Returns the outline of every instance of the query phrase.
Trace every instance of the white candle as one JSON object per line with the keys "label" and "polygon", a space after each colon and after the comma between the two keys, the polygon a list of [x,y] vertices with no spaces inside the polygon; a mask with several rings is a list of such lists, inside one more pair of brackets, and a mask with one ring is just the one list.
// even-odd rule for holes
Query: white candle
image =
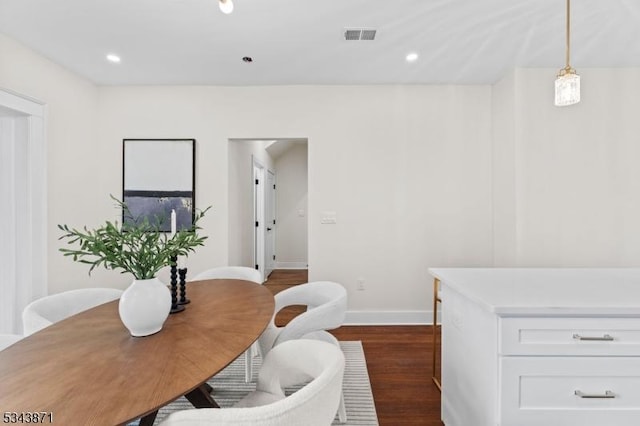
{"label": "white candle", "polygon": [[178,269],[185,269],[186,267],[186,260],[187,260],[186,256],[179,256],[178,259]]}
{"label": "white candle", "polygon": [[176,226],[177,228],[176,221],[176,214],[175,209],[172,209],[171,214],[171,230],[170,237],[173,237],[176,233]]}

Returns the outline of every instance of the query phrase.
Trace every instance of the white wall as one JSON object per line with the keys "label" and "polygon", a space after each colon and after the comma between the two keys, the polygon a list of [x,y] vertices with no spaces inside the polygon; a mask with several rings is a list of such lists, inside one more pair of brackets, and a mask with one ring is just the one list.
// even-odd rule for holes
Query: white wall
{"label": "white wall", "polygon": [[492,93],[492,144],[493,224],[493,265],[499,267],[516,265],[517,249],[516,202],[515,145],[516,133],[516,118],[521,115],[516,115],[516,100],[515,71],[511,71],[503,79],[493,86]]}
{"label": "white wall", "polygon": [[308,262],[308,152],[307,143],[295,143],[280,156],[275,161],[277,185],[276,195],[277,199],[276,204],[277,208],[276,217],[276,258],[278,266],[287,267],[306,266]]}
{"label": "white wall", "polygon": [[[263,140],[243,141],[233,140],[228,143],[229,164],[228,199],[229,216],[228,261],[229,265],[254,267],[253,257],[254,243],[253,191],[254,187],[252,176],[253,156],[267,169],[274,170],[274,164],[272,159],[265,149],[268,142]],[[213,263],[211,267],[223,265],[215,264],[216,259],[212,259]]]}
{"label": "white wall", "polygon": [[[344,283],[350,291],[350,308],[356,310],[397,311],[425,310],[430,300],[431,279],[427,272],[428,266],[453,266],[490,265],[492,257],[491,209],[491,153],[490,122],[491,88],[487,86],[386,86],[382,87],[345,87],[323,92],[328,97],[317,101],[329,108],[316,116],[321,129],[309,139],[310,279],[332,279]],[[336,211],[338,225],[320,225],[321,211]],[[366,291],[354,291],[358,277],[365,280]]]}
{"label": "white wall", "polygon": [[111,184],[112,165],[118,164],[122,151],[111,153],[98,141],[97,114],[98,91],[95,86],[0,33],[0,87],[40,100],[46,104],[47,114],[46,142],[47,146],[48,240],[48,281],[50,293],[85,286],[91,282],[95,285],[118,286],[112,272],[98,272],[90,279],[87,275],[88,268],[63,257],[58,249],[62,246],[56,224],[67,223],[75,225],[94,224],[113,211],[109,193],[120,194],[119,183]]}
{"label": "white wall", "polygon": [[[125,286],[131,278],[103,270],[88,278],[85,267],[59,255],[56,223],[91,226],[116,215],[107,194],[121,195],[122,138],[195,138],[197,142],[197,199],[200,206],[214,205],[202,224],[210,240],[190,260],[190,271],[240,259],[230,240],[233,228],[228,157],[230,139],[309,139],[308,200],[310,280],[329,279],[343,283],[349,291],[349,309],[365,313],[400,311],[426,320],[430,302],[429,266],[640,266],[640,168],[639,119],[640,69],[580,69],[583,81],[583,102],[573,107],[557,108],[552,105],[554,70],[518,69],[494,86],[355,86],[205,87],[96,87],[0,35],[0,86],[46,101],[49,109],[49,272],[51,292],[91,285]],[[337,225],[320,225],[322,211],[336,211]],[[364,278],[366,291],[354,290],[358,278]]]}
{"label": "white wall", "polygon": [[[364,86],[354,87],[105,87],[100,89],[99,115],[101,119],[100,144],[118,152],[122,138],[150,137],[193,138],[197,139],[197,200],[201,206],[213,205],[213,209],[203,222],[204,232],[210,236],[206,246],[190,257],[189,266],[191,271],[229,262],[228,139],[285,138],[309,140],[309,202],[310,280],[329,279],[343,283],[350,292],[350,310],[426,310],[429,304],[430,284],[427,267],[433,265],[490,265],[492,256],[491,229],[491,188],[490,87],[418,86]],[[114,187],[120,184],[120,160],[109,163],[96,161],[94,166],[112,179]],[[319,224],[321,211],[337,211],[338,224],[329,226]],[[365,278],[366,291],[354,291],[358,277]]]}
{"label": "white wall", "polygon": [[[132,278],[112,271],[97,271],[89,278],[86,267],[61,256],[57,250],[60,246],[56,223],[94,226],[117,215],[108,194],[121,195],[122,138],[195,138],[197,142],[196,198],[200,207],[214,205],[201,223],[208,238],[206,245],[189,258],[189,269],[193,271],[230,261],[228,140],[233,139],[309,139],[309,263],[311,280],[330,279],[343,283],[349,292],[351,310],[422,312],[425,320],[431,296],[427,266],[490,265],[492,257],[491,148],[491,88],[487,86],[442,86],[138,87],[96,87],[5,37],[0,37],[1,54],[0,85],[45,101],[49,107],[49,280],[51,293],[90,285],[125,287]],[[337,212],[337,225],[320,225],[320,213],[328,210]],[[366,291],[355,291],[356,279],[365,278]]]}
{"label": "white wall", "polygon": [[[507,102],[502,107],[512,113],[497,113],[511,117],[503,123],[508,128],[515,122],[513,129],[503,129],[508,138],[494,140],[494,158],[514,156],[511,171],[502,170],[506,176],[513,174],[512,185],[496,180],[494,188],[502,199],[512,201],[512,206],[504,207],[497,218],[504,225],[494,241],[513,242],[515,257],[504,262],[519,266],[640,266],[640,170],[638,166],[640,123],[636,115],[640,108],[640,69],[581,69],[582,87],[582,102],[573,106],[561,108],[553,106],[553,82],[556,71],[548,69],[521,69],[495,87],[505,84],[512,87],[513,107]],[[498,167],[494,166],[494,173],[498,173]]]}

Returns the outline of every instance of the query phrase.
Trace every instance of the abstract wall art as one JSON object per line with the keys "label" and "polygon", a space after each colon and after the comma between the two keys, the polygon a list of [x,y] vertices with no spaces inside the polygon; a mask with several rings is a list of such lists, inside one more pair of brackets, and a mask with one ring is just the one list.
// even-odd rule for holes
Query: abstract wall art
{"label": "abstract wall art", "polygon": [[153,223],[158,223],[162,231],[171,232],[171,211],[176,210],[176,230],[191,229],[194,217],[195,199],[195,139],[123,139],[123,200],[131,214],[127,215],[123,214],[123,223],[146,218]]}

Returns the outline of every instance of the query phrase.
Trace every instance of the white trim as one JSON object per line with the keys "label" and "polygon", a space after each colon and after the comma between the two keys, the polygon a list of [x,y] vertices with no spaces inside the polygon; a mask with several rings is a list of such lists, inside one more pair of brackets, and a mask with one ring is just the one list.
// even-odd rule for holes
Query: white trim
{"label": "white trim", "polygon": [[18,286],[16,282],[17,271],[16,262],[16,212],[14,206],[16,197],[15,172],[15,154],[16,144],[14,143],[15,123],[14,117],[0,117],[0,194],[10,208],[4,208],[0,210],[0,234],[2,238],[0,242],[0,268],[3,272],[0,276],[0,289],[5,305],[0,312],[0,333],[20,333],[17,321],[17,313],[21,308],[14,306],[17,299],[17,292]]}
{"label": "white trim", "polygon": [[12,91],[4,88],[0,88],[0,105],[27,115],[40,117],[44,117],[45,113],[45,105],[40,101],[35,99]]}
{"label": "white trim", "polygon": [[[264,189],[265,193],[265,213],[264,218],[266,223],[265,230],[265,248],[264,252],[265,272],[263,275],[268,277],[276,267],[276,263],[275,259],[276,253],[276,216],[277,218],[276,209],[276,175],[275,170],[266,169],[265,181],[267,184]],[[272,183],[268,182],[272,176]],[[269,244],[269,236],[271,239],[271,244]],[[267,231],[268,227],[272,231]]]}
{"label": "white trim", "polygon": [[[426,310],[424,311],[348,311],[343,325],[432,325],[433,317],[433,310]],[[440,322],[440,311],[438,317],[438,325]]]}
{"label": "white trim", "polygon": [[[10,229],[6,243],[0,251],[7,271],[3,270],[4,278],[13,277],[13,289],[4,288],[7,281],[1,287],[7,303],[11,306],[12,313],[4,315],[0,324],[0,332],[21,333],[21,311],[31,301],[47,294],[47,172],[46,125],[47,107],[41,102],[5,89],[0,89],[0,107],[8,117],[3,122],[2,136],[3,154],[0,160],[0,166],[3,170],[3,186],[1,190],[3,198],[9,208],[0,211],[0,223]],[[3,252],[10,249],[10,256]]]}
{"label": "white trim", "polygon": [[275,264],[275,268],[273,269],[308,269],[308,263],[304,262],[276,262]]}
{"label": "white trim", "polygon": [[[252,175],[251,183],[253,190],[252,194],[253,200],[253,222],[251,226],[253,227],[253,262],[263,277],[265,276],[265,225],[264,227],[265,215],[264,203],[265,197],[264,191],[265,183],[265,168],[261,161],[254,155],[252,155]],[[258,226],[253,225],[258,222]],[[258,180],[258,184],[254,183]]]}

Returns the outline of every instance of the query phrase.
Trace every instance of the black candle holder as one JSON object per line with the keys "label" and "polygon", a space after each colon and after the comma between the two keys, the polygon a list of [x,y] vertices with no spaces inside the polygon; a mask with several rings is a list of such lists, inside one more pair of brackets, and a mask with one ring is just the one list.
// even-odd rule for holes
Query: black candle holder
{"label": "black candle holder", "polygon": [[177,301],[178,305],[182,305],[189,304],[190,300],[186,297],[186,282],[187,268],[180,268],[179,270],[178,268],[179,280],[180,294],[180,298],[178,302]]}
{"label": "black candle holder", "polygon": [[170,257],[171,263],[170,271],[171,285],[171,293],[172,303],[170,312],[171,314],[181,312],[186,308],[183,306],[178,304],[177,293],[178,282],[177,279],[178,274],[177,273],[177,256],[174,255]]}

